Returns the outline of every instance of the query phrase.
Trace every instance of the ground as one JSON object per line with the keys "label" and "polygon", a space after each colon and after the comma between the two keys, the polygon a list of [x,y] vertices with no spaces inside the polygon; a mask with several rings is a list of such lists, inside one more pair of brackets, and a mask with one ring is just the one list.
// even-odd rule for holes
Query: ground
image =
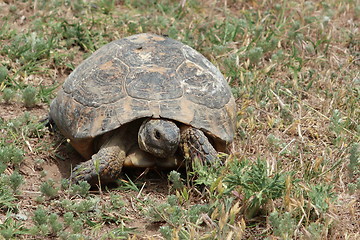
{"label": "ground", "polygon": [[[210,1],[206,0],[176,1],[114,1],[108,0],[80,1],[14,1],[8,0],[0,4],[0,239],[222,239],[359,239],[360,215],[359,171],[360,167],[360,97],[359,60],[360,52],[359,21],[360,11],[358,1]],[[219,68],[229,82],[238,106],[237,132],[234,142],[230,144],[222,166],[196,169],[197,179],[187,176],[185,170],[179,170],[180,175],[169,171],[138,169],[126,169],[117,184],[88,189],[88,185],[70,186],[65,180],[69,177],[72,167],[84,160],[58,132],[51,131],[40,122],[47,117],[50,102],[71,71],[94,51],[109,41],[141,32],[151,32],[172,37],[198,50]]]}

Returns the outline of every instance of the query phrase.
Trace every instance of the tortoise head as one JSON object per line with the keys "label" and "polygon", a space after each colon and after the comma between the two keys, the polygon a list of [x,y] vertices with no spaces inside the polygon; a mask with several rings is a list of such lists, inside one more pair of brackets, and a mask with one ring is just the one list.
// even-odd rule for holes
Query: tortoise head
{"label": "tortoise head", "polygon": [[138,135],[138,142],[140,149],[150,153],[157,157],[166,158],[173,155],[177,149],[180,141],[180,130],[175,123],[169,120],[163,119],[149,119],[144,121],[140,127]]}

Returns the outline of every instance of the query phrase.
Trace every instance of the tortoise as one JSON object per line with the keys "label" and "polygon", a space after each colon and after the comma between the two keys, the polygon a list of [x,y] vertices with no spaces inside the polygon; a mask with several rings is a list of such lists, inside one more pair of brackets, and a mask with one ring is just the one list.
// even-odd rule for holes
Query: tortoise
{"label": "tortoise", "polygon": [[75,182],[85,181],[92,182],[100,176],[101,181],[110,182],[119,178],[123,166],[142,167],[174,168],[181,165],[185,159],[191,161],[198,159],[202,162],[211,164],[218,159],[218,151],[225,151],[227,144],[233,140],[235,131],[236,105],[229,86],[220,71],[207,59],[191,47],[170,38],[148,33],[143,33],[113,41],[100,48],[78,66],[68,77],[50,106],[50,118],[63,135],[70,140],[70,144],[87,160],[75,167],[70,178]]}

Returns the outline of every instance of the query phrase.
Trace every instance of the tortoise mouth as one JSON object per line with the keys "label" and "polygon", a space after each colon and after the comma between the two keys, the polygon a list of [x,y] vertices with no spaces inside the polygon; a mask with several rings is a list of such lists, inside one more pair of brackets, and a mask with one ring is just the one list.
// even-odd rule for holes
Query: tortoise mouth
{"label": "tortoise mouth", "polygon": [[174,155],[177,150],[178,146],[178,142],[176,141],[170,141],[164,146],[159,146],[150,142],[147,144],[146,145],[143,141],[139,141],[139,148],[157,157],[162,158],[166,158]]}
{"label": "tortoise mouth", "polygon": [[174,155],[177,149],[177,145],[175,145],[170,147],[170,145],[167,149],[157,148],[153,148],[153,150],[149,153],[151,153],[155,156],[161,158],[166,158]]}

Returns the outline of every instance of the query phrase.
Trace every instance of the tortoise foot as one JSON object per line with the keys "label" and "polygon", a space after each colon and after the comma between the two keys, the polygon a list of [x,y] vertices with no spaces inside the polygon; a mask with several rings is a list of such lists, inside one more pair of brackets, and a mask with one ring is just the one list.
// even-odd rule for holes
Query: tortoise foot
{"label": "tortoise foot", "polygon": [[70,178],[71,182],[78,183],[82,181],[87,181],[90,185],[101,184],[105,184],[116,180],[120,175],[125,158],[122,156],[120,148],[117,146],[110,146],[101,148],[98,153],[94,154],[91,159],[87,161],[80,164],[74,168]]}
{"label": "tortoise foot", "polygon": [[190,127],[182,131],[181,136],[180,148],[184,154],[185,158],[192,160],[190,161],[198,160],[202,163],[208,164],[212,164],[219,160],[217,152],[203,132],[201,130]]}

